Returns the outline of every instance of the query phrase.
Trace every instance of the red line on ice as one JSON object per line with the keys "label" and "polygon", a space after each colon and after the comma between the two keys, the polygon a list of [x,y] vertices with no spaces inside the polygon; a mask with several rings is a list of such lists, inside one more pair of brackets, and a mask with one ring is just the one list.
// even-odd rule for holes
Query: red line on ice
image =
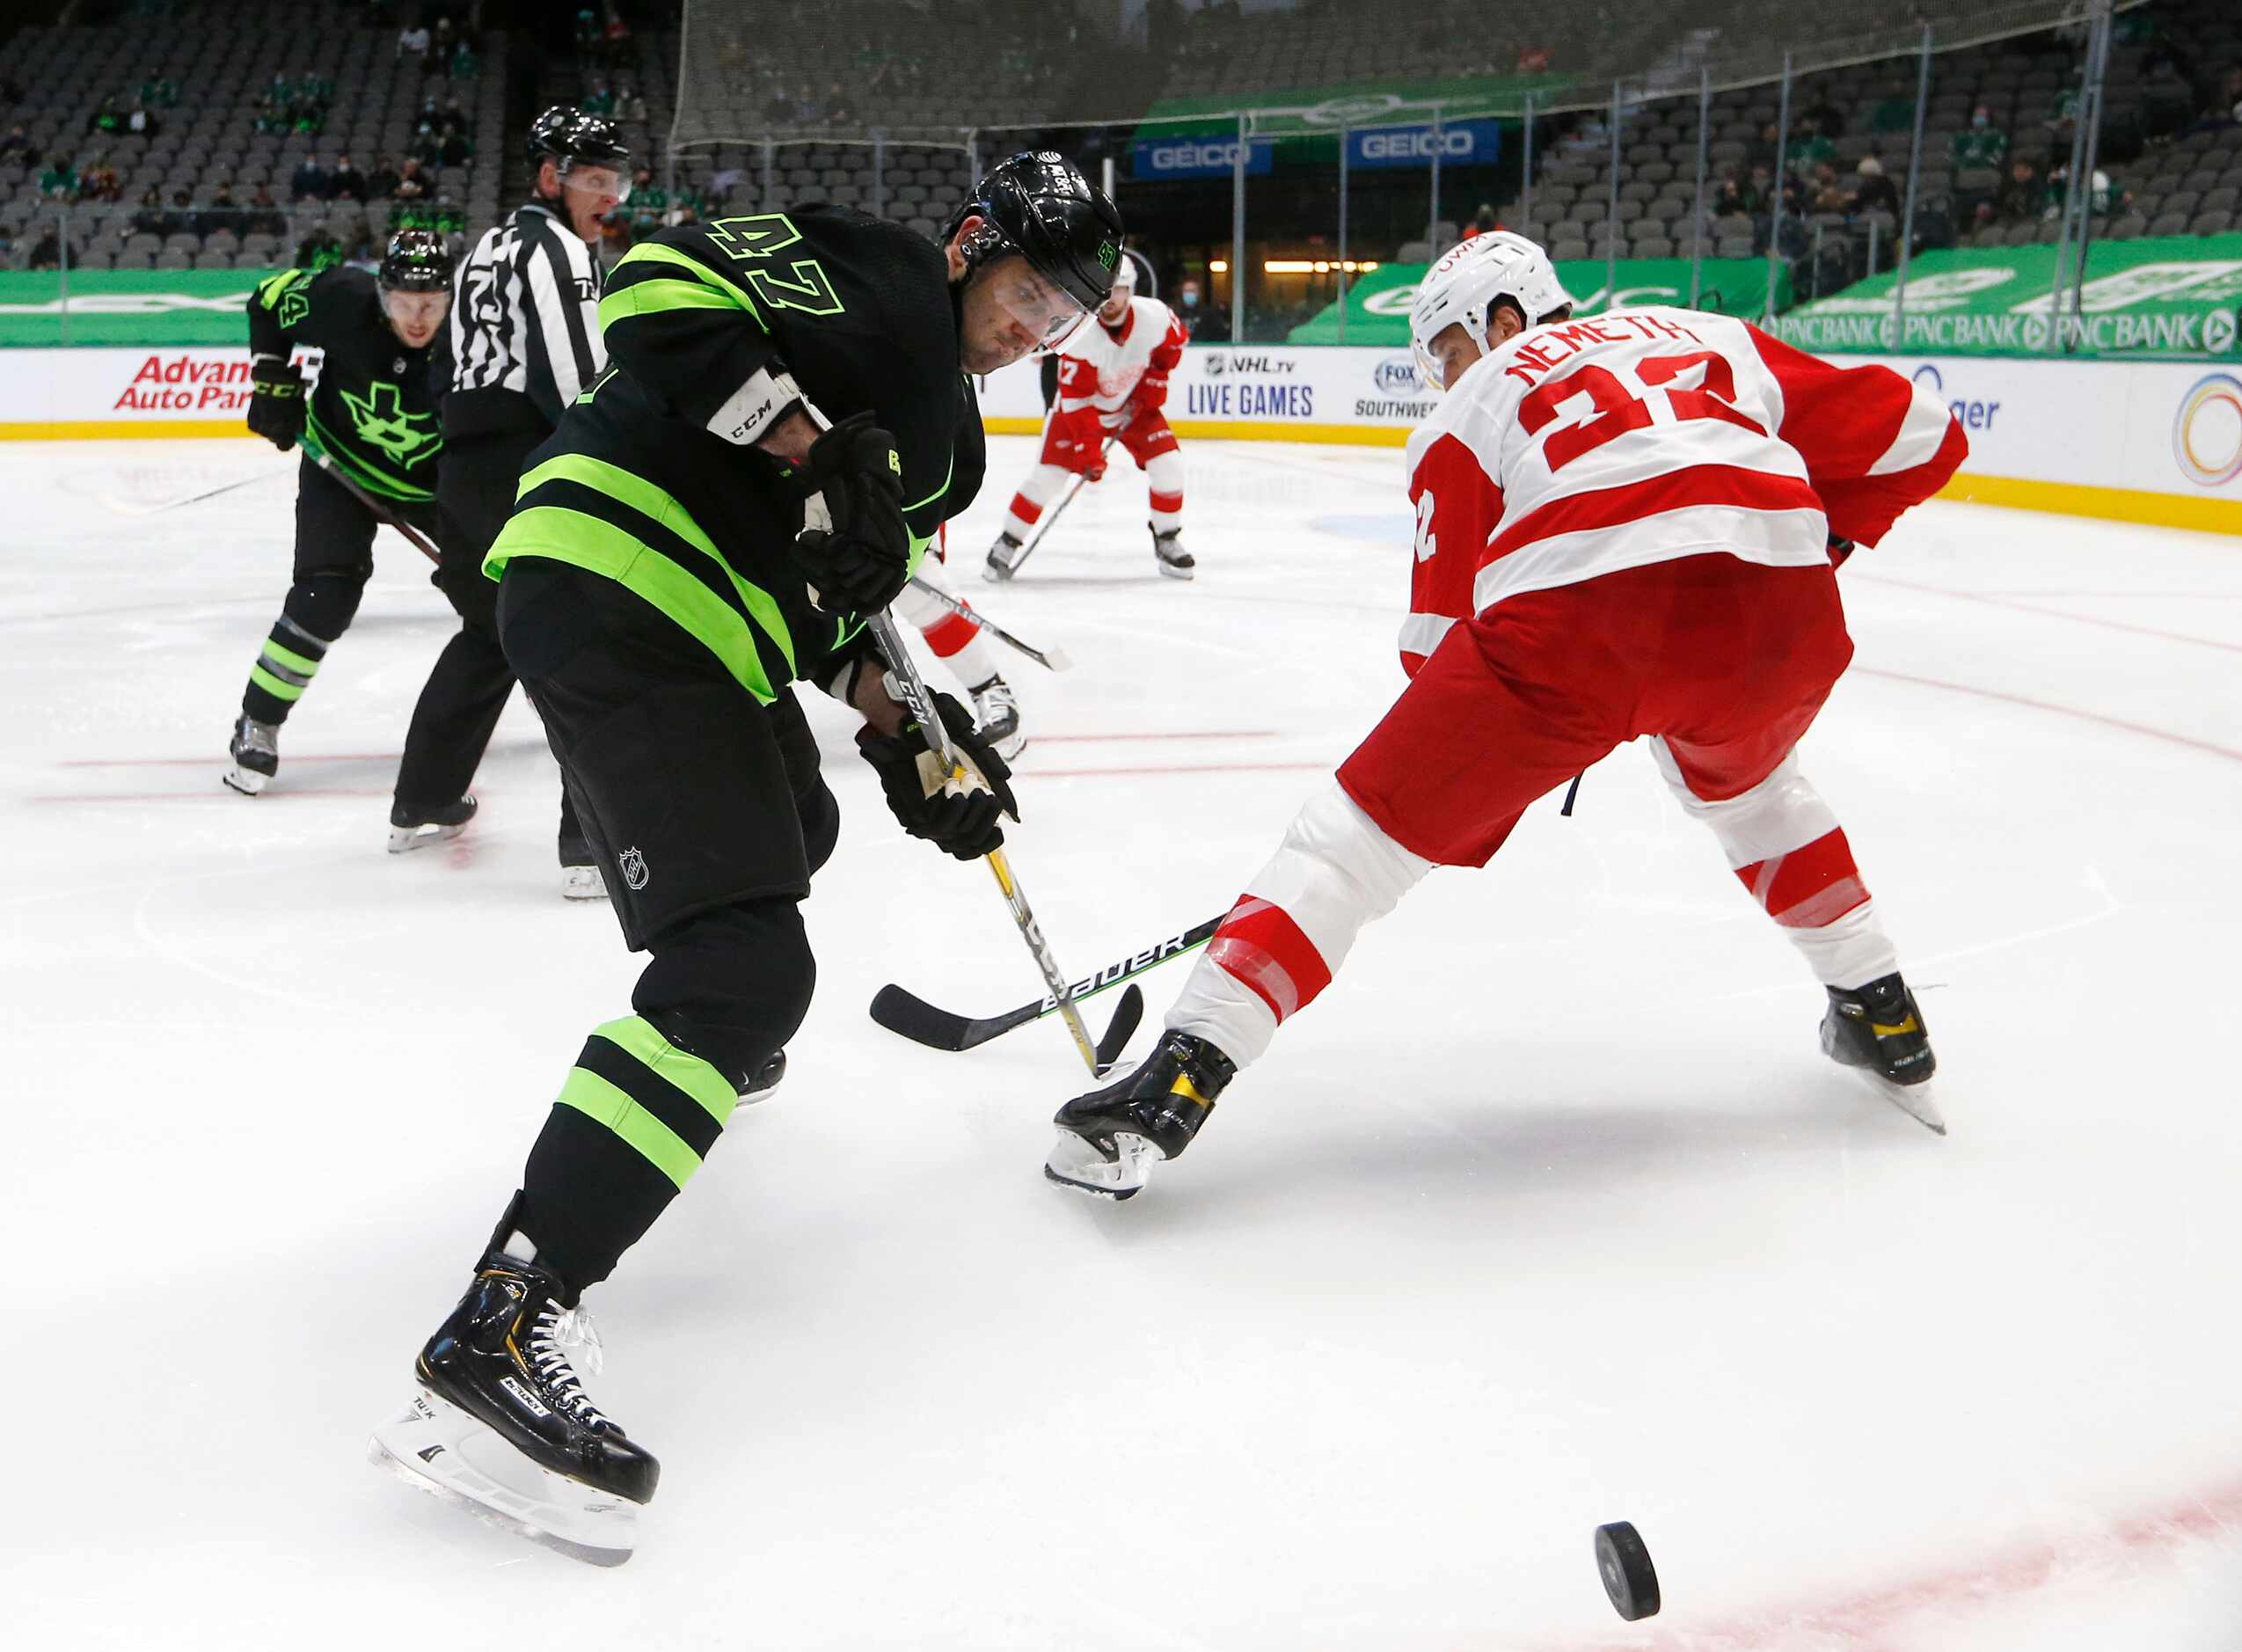
{"label": "red line on ice", "polygon": [[2122,719],[2016,694],[1863,666],[1851,668],[1855,674],[1916,685],[1939,689],[2072,718],[2241,762],[2242,750]]}
{"label": "red line on ice", "polygon": [[2152,627],[2048,608],[1994,595],[1963,591],[1881,575],[1865,574],[1856,576],[1856,581],[1937,595],[2019,612],[2235,653],[2242,653],[2242,645]]}

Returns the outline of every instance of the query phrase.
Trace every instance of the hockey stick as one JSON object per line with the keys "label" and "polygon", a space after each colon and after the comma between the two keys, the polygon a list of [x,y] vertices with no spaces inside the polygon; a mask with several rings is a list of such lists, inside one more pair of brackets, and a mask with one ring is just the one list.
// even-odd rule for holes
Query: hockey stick
{"label": "hockey stick", "polygon": [[[1044,516],[1023,548],[1019,557],[1012,561],[1007,578],[1015,577],[1019,570],[1048,534],[1049,530],[1089,480],[1089,471],[1077,471],[1061,499]],[[1100,450],[1099,465],[1101,470],[1117,435],[1106,436]]]}
{"label": "hockey stick", "polygon": [[[1112,1036],[1093,1045],[1068,985],[1000,846],[985,857],[1081,1056],[1095,1077],[1102,1077],[1114,1058],[1100,1055]],[[953,776],[966,772],[932,697],[929,692],[890,613],[883,612],[868,618],[868,626],[889,662],[893,676],[911,713],[919,722],[937,758]]]}
{"label": "hockey stick", "polygon": [[281,470],[270,470],[194,494],[148,507],[135,507],[113,497],[107,497],[105,501],[115,511],[128,517],[143,518],[206,501],[253,484],[269,480],[285,473]]}
{"label": "hockey stick", "polygon": [[1036,649],[990,620],[962,602],[917,576],[911,577],[910,584],[953,613],[1053,671],[1061,672],[1070,669],[1071,661],[1063,650],[1055,647],[1047,651]]}
{"label": "hockey stick", "polygon": [[306,445],[306,450],[315,463],[357,499],[377,521],[392,528],[436,566],[442,567],[442,554],[427,537],[379,501],[342,471],[325,453]]}
{"label": "hockey stick", "polygon": [[[968,1049],[1055,1011],[1057,1004],[1051,995],[989,1019],[967,1017],[933,1005],[892,983],[880,990],[871,1005],[872,1019],[887,1029],[928,1047],[954,1051]],[[1105,968],[1070,988],[1070,997],[1077,1002],[1123,983],[1208,942],[1222,920],[1212,917]],[[1116,1028],[1126,1021],[1131,1033],[1142,1011],[1142,990],[1131,983],[1114,1019]],[[1116,1056],[1127,1035],[1117,1041],[1109,1030],[1105,1045]]]}

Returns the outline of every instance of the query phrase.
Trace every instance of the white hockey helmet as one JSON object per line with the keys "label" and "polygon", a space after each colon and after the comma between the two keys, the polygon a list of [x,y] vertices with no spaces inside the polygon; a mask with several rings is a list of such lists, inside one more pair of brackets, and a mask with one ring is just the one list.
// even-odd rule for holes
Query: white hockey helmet
{"label": "white hockey helmet", "polygon": [[1134,291],[1138,281],[1136,256],[1124,249],[1112,273],[1112,292]]}
{"label": "white hockey helmet", "polygon": [[1518,306],[1529,328],[1572,303],[1543,247],[1523,236],[1500,230],[1483,233],[1457,245],[1433,264],[1420,285],[1411,311],[1412,344],[1419,369],[1428,385],[1445,390],[1443,371],[1430,346],[1450,325],[1462,324],[1480,355],[1486,354],[1486,336],[1495,300],[1507,297]]}

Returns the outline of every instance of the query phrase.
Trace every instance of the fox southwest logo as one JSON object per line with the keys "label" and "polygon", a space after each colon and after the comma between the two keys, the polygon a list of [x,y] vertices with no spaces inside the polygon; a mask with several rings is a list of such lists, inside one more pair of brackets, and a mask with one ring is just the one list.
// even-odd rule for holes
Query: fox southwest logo
{"label": "fox southwest logo", "polygon": [[369,387],[369,394],[362,398],[345,390],[340,395],[351,416],[356,439],[399,464],[409,465],[426,457],[439,442],[435,413],[412,413],[403,410],[398,385],[386,381],[374,381]]}

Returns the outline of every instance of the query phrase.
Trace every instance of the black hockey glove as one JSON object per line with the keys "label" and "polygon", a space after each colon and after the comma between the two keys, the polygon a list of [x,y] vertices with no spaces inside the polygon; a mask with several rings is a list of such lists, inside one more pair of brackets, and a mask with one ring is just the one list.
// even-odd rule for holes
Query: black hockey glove
{"label": "black hockey glove", "polygon": [[822,434],[811,447],[800,481],[809,492],[804,525],[791,551],[794,564],[825,610],[867,614],[881,611],[907,584],[910,539],[903,515],[900,464],[892,436],[874,425],[870,411],[848,417]]}
{"label": "black hockey glove", "polygon": [[252,433],[271,441],[282,453],[290,450],[303,435],[307,419],[303,379],[288,358],[262,355],[252,359],[252,395],[245,420]]}
{"label": "black hockey glove", "polygon": [[964,861],[982,858],[1002,845],[1001,814],[1019,819],[1007,764],[976,734],[971,716],[953,697],[937,693],[934,698],[956,754],[969,768],[964,776],[946,777],[922,726],[909,720],[896,735],[882,736],[865,729],[857,735],[860,752],[877,771],[891,808],[904,830]]}

